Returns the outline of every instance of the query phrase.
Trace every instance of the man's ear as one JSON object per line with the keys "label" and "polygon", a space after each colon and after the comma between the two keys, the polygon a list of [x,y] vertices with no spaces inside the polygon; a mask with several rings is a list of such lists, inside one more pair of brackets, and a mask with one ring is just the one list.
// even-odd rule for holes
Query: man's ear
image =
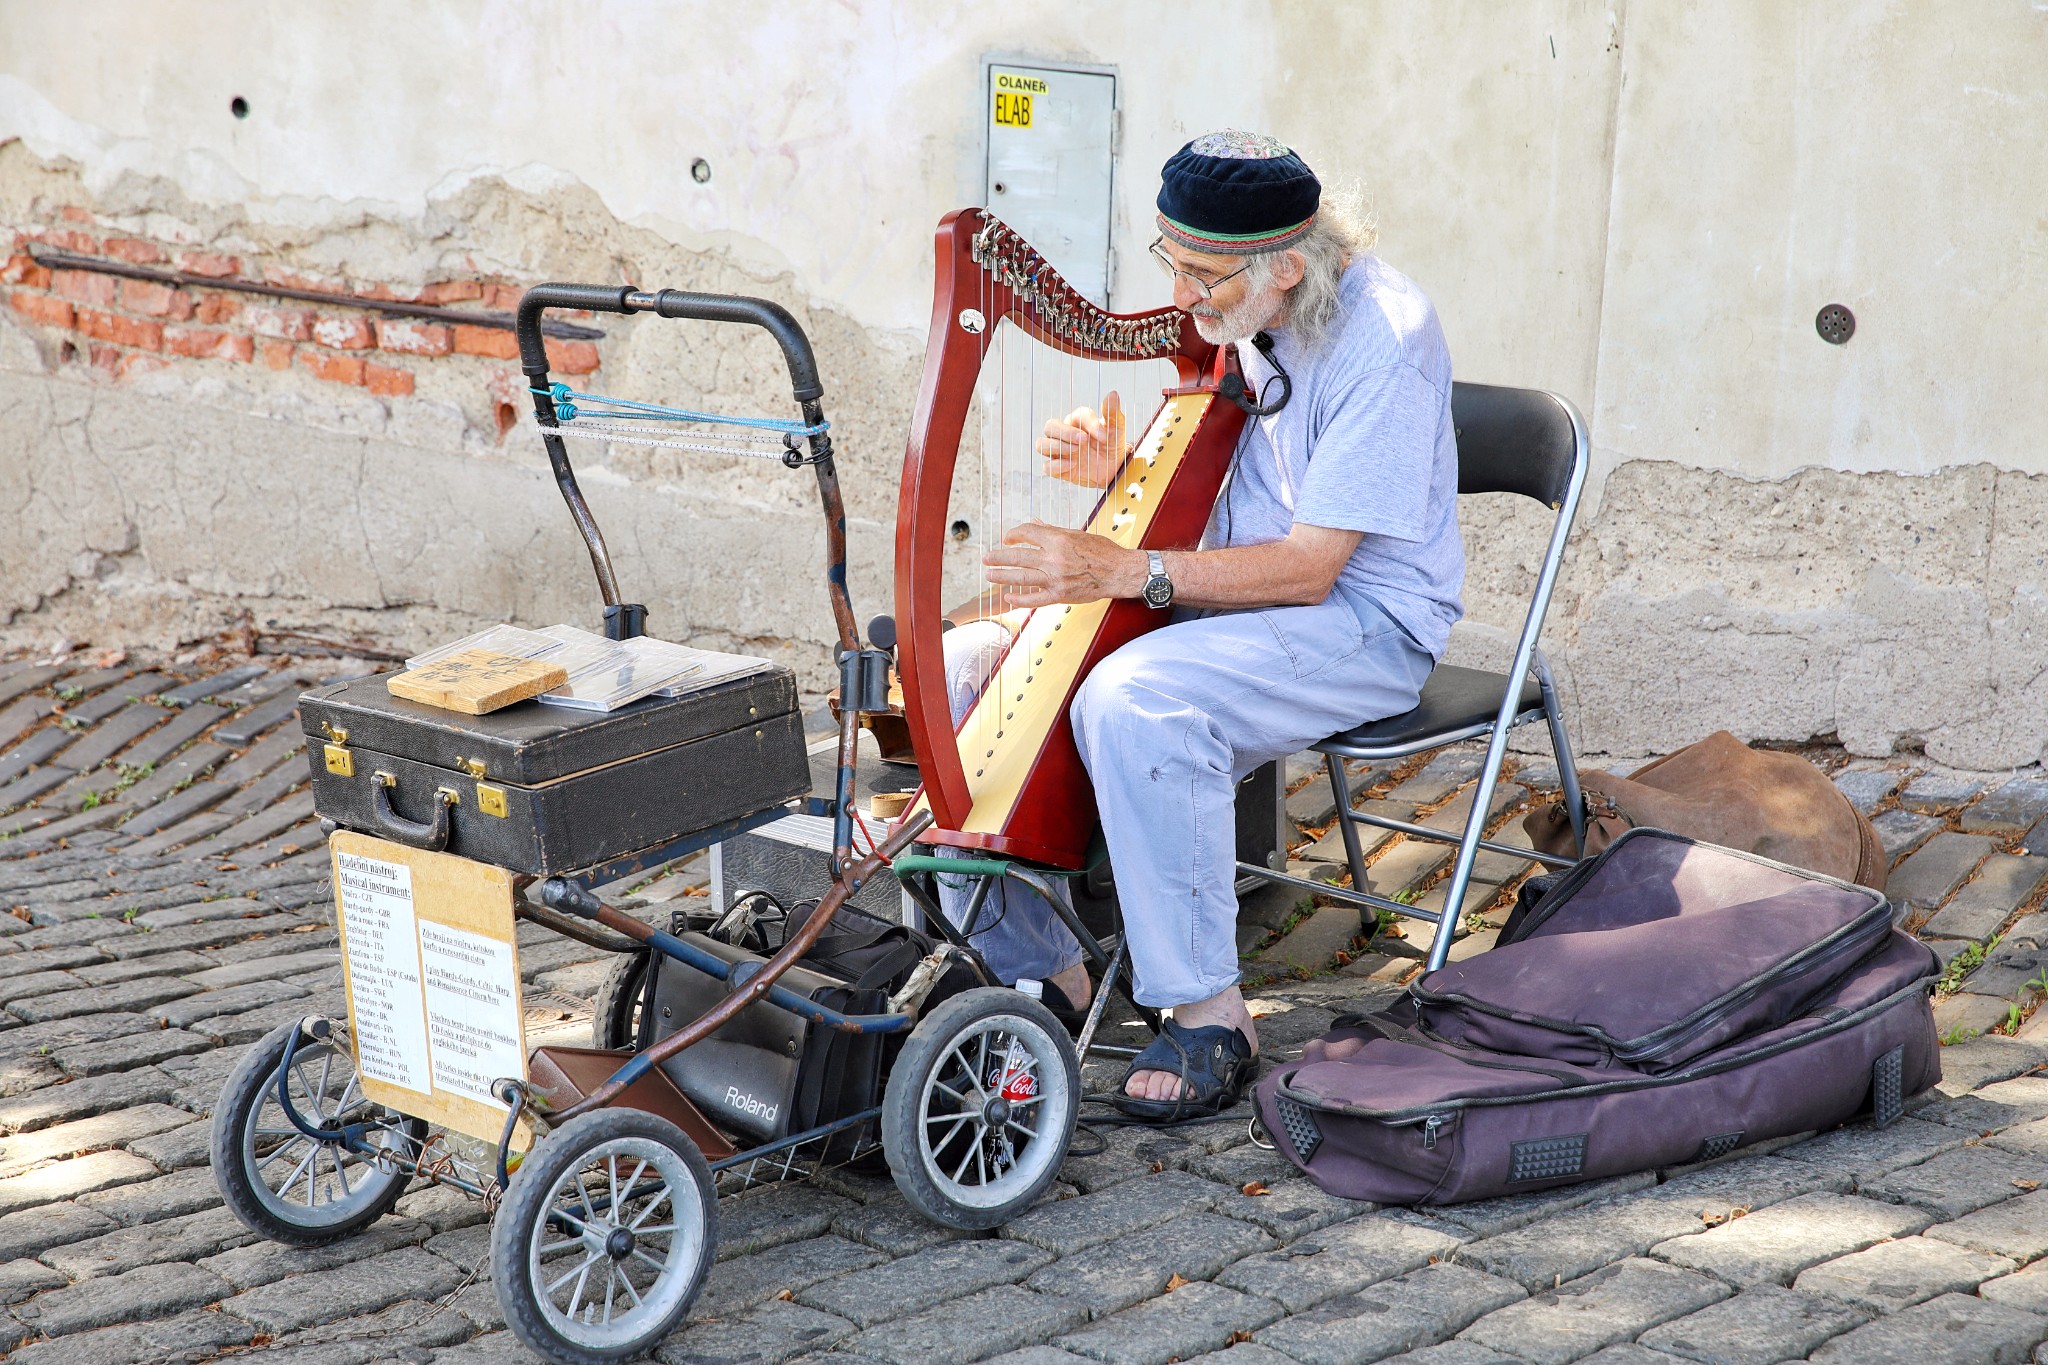
{"label": "man's ear", "polygon": [[1282,252],[1279,259],[1275,262],[1272,277],[1273,284],[1281,290],[1290,289],[1301,282],[1305,274],[1305,258],[1301,252],[1290,249]]}

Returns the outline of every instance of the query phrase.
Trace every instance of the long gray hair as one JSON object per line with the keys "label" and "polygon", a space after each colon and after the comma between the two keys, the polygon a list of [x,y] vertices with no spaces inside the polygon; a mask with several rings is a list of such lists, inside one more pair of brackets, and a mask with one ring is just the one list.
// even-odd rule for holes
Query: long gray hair
{"label": "long gray hair", "polygon": [[1286,322],[1305,349],[1319,347],[1336,313],[1341,276],[1356,255],[1369,251],[1376,240],[1376,228],[1356,189],[1325,189],[1315,221],[1305,236],[1289,246],[1252,255],[1246,281],[1255,292],[1271,287],[1279,257],[1286,251],[1298,252],[1303,258],[1303,278],[1287,292]]}

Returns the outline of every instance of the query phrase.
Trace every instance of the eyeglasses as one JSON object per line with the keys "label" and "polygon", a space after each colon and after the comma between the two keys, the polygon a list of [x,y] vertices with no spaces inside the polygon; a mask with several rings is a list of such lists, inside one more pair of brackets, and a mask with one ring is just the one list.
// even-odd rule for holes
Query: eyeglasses
{"label": "eyeglasses", "polygon": [[1149,249],[1149,253],[1170,276],[1177,276],[1186,278],[1200,299],[1206,301],[1212,298],[1213,290],[1251,268],[1251,261],[1212,281],[1205,280],[1190,271],[1178,267],[1163,248],[1163,237],[1155,238]]}

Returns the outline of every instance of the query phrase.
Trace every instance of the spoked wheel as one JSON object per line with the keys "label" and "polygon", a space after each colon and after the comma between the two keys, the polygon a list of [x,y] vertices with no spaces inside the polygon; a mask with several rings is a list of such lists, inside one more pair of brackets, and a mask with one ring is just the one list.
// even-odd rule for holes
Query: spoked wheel
{"label": "spoked wheel", "polygon": [[[404,1191],[408,1177],[367,1154],[310,1138],[295,1127],[279,1102],[277,1088],[287,1042],[299,1024],[280,1025],[252,1046],[225,1082],[212,1119],[211,1154],[216,1183],[226,1204],[248,1228],[271,1240],[299,1246],[320,1246],[357,1232],[387,1212]],[[426,1125],[372,1104],[364,1095],[350,1054],[332,1038],[322,1041],[301,1040],[285,1082],[293,1107],[312,1127],[337,1128],[346,1123],[368,1123],[370,1144],[411,1157],[419,1154]]]}
{"label": "spoked wheel", "polygon": [[882,1117],[883,1144],[895,1182],[915,1209],[942,1225],[969,1230],[998,1226],[1031,1205],[1054,1179],[1065,1158],[1077,1114],[1080,1089],[1078,1061],[1063,1028],[1042,1004],[1009,988],[979,988],[949,999],[919,1022],[894,1062],[886,1087]]}
{"label": "spoked wheel", "polygon": [[606,1365],[635,1358],[650,1350],[682,1319],[701,1286],[717,1246],[717,1208],[708,1163],[678,1127],[646,1111],[620,1108],[601,1110],[576,1118],[539,1141],[518,1168],[492,1227],[491,1254],[500,1305],[510,1327],[528,1347],[558,1365]]}
{"label": "spoked wheel", "polygon": [[606,1050],[636,1049],[639,1044],[646,989],[652,969],[653,950],[640,950],[618,955],[603,979],[595,996],[593,1016],[593,1047]]}

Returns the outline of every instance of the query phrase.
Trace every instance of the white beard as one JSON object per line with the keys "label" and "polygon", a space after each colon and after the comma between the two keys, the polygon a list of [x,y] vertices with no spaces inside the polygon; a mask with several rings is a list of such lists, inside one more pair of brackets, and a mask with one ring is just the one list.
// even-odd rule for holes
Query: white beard
{"label": "white beard", "polygon": [[1214,346],[1247,340],[1260,330],[1273,322],[1278,314],[1284,294],[1281,290],[1269,288],[1244,299],[1231,309],[1217,310],[1208,304],[1200,304],[1191,313],[1199,335]]}

